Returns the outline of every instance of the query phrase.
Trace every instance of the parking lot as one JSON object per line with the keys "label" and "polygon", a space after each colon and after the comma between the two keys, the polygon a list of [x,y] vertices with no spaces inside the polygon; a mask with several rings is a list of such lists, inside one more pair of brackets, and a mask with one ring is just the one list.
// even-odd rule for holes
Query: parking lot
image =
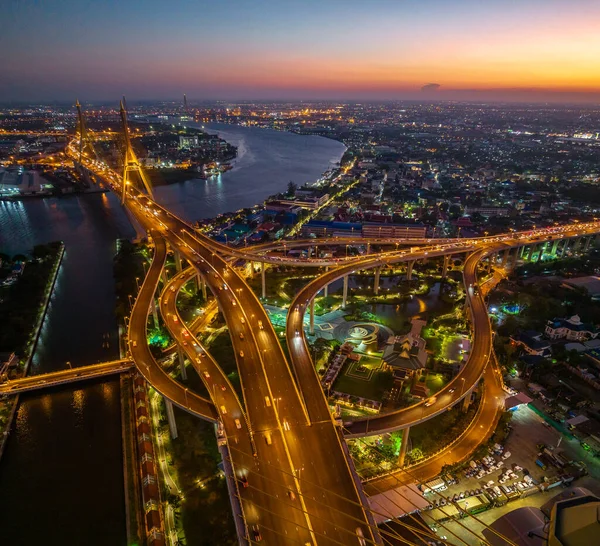
{"label": "parking lot", "polygon": [[[597,480],[600,475],[600,467],[599,460],[583,449],[577,440],[567,438],[553,428],[546,425],[541,417],[527,406],[522,406],[514,411],[511,424],[512,430],[504,446],[504,453],[510,452],[510,457],[504,459],[500,456],[494,456],[496,462],[500,461],[504,463],[501,469],[492,471],[477,479],[477,475],[467,478],[464,471],[458,474],[459,482],[448,487],[442,494],[447,499],[466,492],[482,490],[488,482],[493,481],[495,486],[500,485],[499,478],[509,468],[522,467],[537,482],[543,482],[545,478],[551,479],[562,473],[555,466],[549,466],[544,470],[535,464],[539,452],[538,445],[543,444],[554,447],[556,451],[564,452],[567,457],[575,461],[582,461],[590,474],[575,481],[572,485],[586,487],[600,496],[600,484]],[[545,492],[538,492],[536,487],[531,495],[512,500],[503,506],[490,508],[474,517],[454,521],[450,521],[437,525],[439,535],[447,537],[449,542],[455,544],[477,544],[470,530],[479,533],[485,525],[491,523],[503,514],[523,506],[539,507],[562,489],[558,487]],[[423,516],[428,523],[432,524],[432,517],[439,517],[440,511],[424,511]],[[513,485],[517,482],[523,482],[524,472],[514,472],[519,477],[502,482],[505,485]],[[473,496],[468,507],[473,508],[477,499]],[[448,513],[455,512],[454,508],[450,509],[446,506],[441,509]],[[430,500],[442,498],[437,495],[427,495]],[[464,500],[458,503],[464,507]]]}

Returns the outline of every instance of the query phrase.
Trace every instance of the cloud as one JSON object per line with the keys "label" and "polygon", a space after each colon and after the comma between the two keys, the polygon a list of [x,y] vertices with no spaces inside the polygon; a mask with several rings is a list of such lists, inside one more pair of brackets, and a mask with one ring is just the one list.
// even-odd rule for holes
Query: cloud
{"label": "cloud", "polygon": [[424,92],[436,91],[440,89],[441,85],[436,83],[429,83],[421,87],[421,91]]}

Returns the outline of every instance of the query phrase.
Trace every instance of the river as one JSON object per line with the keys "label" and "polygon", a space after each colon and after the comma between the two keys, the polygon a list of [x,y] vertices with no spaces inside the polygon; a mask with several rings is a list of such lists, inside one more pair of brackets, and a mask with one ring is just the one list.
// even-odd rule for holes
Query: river
{"label": "river", "polygon": [[[0,467],[0,529],[3,544],[27,546],[38,543],[97,546],[118,546],[126,544],[122,465],[119,381],[115,379],[82,384],[79,388],[59,388],[43,394],[23,395]],[[65,241],[66,253],[31,368],[31,374],[64,369],[69,361],[73,366],[88,364],[118,356],[116,324],[114,317],[114,287],[112,264],[117,238],[134,237],[134,230],[114,195],[95,194],[60,198],[32,199],[20,202],[0,202],[0,252],[11,254],[27,252],[36,244],[59,240]],[[302,136],[270,130],[213,124],[206,127],[240,148],[235,168],[214,179],[189,181],[156,189],[156,198],[179,215],[191,221],[261,203],[268,195],[285,190],[290,179],[298,184],[315,180],[340,159],[345,148],[341,143],[320,137]],[[109,347],[103,347],[107,334]]]}

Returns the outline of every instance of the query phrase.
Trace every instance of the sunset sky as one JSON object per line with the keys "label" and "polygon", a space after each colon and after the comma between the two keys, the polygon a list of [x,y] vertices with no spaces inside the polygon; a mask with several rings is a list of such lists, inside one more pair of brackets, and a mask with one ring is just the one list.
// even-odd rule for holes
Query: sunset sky
{"label": "sunset sky", "polygon": [[554,100],[600,102],[600,0],[278,0],[184,0],[21,0],[0,2],[0,49],[0,100],[96,100],[112,99],[124,94],[133,99],[178,98],[185,92],[192,99],[387,99],[420,98],[502,100]]}

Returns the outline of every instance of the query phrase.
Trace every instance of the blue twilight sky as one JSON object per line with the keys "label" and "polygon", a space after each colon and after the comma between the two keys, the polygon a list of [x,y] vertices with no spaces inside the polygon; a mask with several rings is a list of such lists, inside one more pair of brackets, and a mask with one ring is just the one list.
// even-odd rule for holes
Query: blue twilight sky
{"label": "blue twilight sky", "polygon": [[[71,100],[75,95],[85,100],[110,99],[125,94],[133,99],[178,98],[185,92],[191,99],[330,98],[479,98],[600,101],[600,0],[273,0],[169,1],[143,0],[0,0],[0,100]],[[440,84],[438,90],[421,91],[422,86],[432,83]]]}

